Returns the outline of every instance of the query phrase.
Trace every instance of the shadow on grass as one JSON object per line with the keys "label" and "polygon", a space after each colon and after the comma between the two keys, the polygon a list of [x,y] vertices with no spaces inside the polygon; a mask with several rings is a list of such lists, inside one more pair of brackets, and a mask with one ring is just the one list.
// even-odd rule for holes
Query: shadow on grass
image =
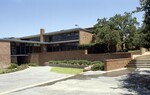
{"label": "shadow on grass", "polygon": [[150,71],[137,71],[139,70],[135,71],[134,73],[127,74],[129,75],[124,79],[120,81],[123,81],[123,88],[125,88],[129,90],[129,91],[133,91],[137,93],[137,95],[150,95]]}

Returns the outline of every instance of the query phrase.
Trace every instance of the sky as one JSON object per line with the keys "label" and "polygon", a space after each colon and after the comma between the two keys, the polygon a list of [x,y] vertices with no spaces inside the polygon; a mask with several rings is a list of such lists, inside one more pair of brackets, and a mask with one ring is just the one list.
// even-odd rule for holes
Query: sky
{"label": "sky", "polygon": [[[122,14],[125,12],[130,12],[136,9],[136,7],[140,6],[139,1],[140,0],[0,0],[0,38],[9,37],[20,37],[32,35],[36,34],[40,34],[39,33],[40,28],[44,28],[46,33],[47,32],[52,32],[66,29],[77,28],[76,23],[79,27],[83,28],[90,27],[97,23],[97,19],[100,18],[100,19],[105,17],[109,18],[115,15],[116,14]],[[137,20],[142,23],[143,18],[143,14],[142,13],[138,13],[133,15],[133,16],[137,17]]]}

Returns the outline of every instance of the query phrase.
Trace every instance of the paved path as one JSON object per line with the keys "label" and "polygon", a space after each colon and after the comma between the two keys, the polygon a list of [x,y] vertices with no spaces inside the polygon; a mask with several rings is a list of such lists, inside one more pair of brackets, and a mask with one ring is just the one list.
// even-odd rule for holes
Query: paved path
{"label": "paved path", "polygon": [[48,67],[31,67],[25,70],[12,73],[0,75],[0,94],[4,92],[10,91],[16,89],[17,89],[28,86],[37,84],[47,81],[49,81],[65,77],[69,76],[70,75],[61,74],[50,72],[51,67],[47,66]]}
{"label": "paved path", "polygon": [[[144,90],[147,88],[140,88],[139,90],[138,86],[141,86],[140,82],[144,82],[146,80],[147,83],[144,84],[146,84],[150,82],[150,76],[149,78],[150,73],[150,69],[143,68],[145,69],[138,69],[138,71],[136,71],[128,73],[128,72],[124,75],[115,75],[114,77],[114,72],[116,73],[122,71],[121,69],[118,71],[108,72],[107,75],[103,74],[104,73],[103,71],[93,72],[86,72],[82,74],[66,79],[55,82],[42,85],[31,88],[20,90],[13,92],[5,94],[6,95],[149,95],[150,91],[148,90]],[[1,92],[13,89],[19,87],[25,86],[49,80],[57,79],[65,76],[65,77],[70,75],[64,75],[50,72],[50,67],[31,67],[31,68],[18,72],[4,75],[0,75],[0,90]],[[142,91],[147,94],[141,94]],[[133,76],[134,72],[136,76]],[[110,75],[113,74],[113,76]],[[134,82],[137,81],[136,83]]]}
{"label": "paved path", "polygon": [[[80,78],[76,78],[76,77],[60,81],[57,82],[52,84],[48,84],[41,86],[36,87],[24,90],[11,93],[7,94],[8,95],[149,95],[149,93],[147,94],[139,94],[133,90],[134,91],[127,89],[131,87],[127,87],[127,88],[123,86],[124,80],[129,77],[130,74],[123,75],[114,77],[109,77],[98,75],[97,74],[99,73],[101,74],[102,72],[96,72],[97,77],[96,75],[96,78],[94,72],[86,73],[82,74],[84,75],[89,75],[91,76],[86,76],[86,79]],[[150,69],[143,69],[141,70],[143,73],[145,77],[145,74],[150,74],[150,73],[145,73],[142,71],[150,71]],[[131,85],[132,88],[133,85]],[[136,84],[135,87],[137,87]],[[127,86],[129,85],[128,83]],[[142,90],[144,91],[143,88]],[[94,76],[92,76],[93,74]],[[138,81],[137,79],[136,81]],[[139,92],[141,92],[140,90]]]}

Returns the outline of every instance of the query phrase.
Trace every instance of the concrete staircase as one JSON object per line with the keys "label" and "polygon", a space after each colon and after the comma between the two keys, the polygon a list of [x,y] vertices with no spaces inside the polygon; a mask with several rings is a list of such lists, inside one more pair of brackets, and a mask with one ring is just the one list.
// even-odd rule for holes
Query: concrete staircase
{"label": "concrete staircase", "polygon": [[130,62],[127,66],[127,67],[134,68],[150,68],[150,60],[143,59],[145,60],[143,60],[134,59],[131,61]]}

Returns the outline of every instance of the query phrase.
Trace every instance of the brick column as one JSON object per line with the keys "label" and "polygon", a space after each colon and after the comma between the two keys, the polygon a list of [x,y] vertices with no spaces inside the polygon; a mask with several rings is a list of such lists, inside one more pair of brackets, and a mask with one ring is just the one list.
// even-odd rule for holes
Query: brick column
{"label": "brick column", "polygon": [[40,29],[40,42],[44,42],[44,39],[45,29]]}
{"label": "brick column", "polygon": [[[45,29],[40,29],[40,42],[44,42],[44,39]],[[47,50],[45,45],[43,44],[40,45],[41,49],[41,52],[46,52]]]}

